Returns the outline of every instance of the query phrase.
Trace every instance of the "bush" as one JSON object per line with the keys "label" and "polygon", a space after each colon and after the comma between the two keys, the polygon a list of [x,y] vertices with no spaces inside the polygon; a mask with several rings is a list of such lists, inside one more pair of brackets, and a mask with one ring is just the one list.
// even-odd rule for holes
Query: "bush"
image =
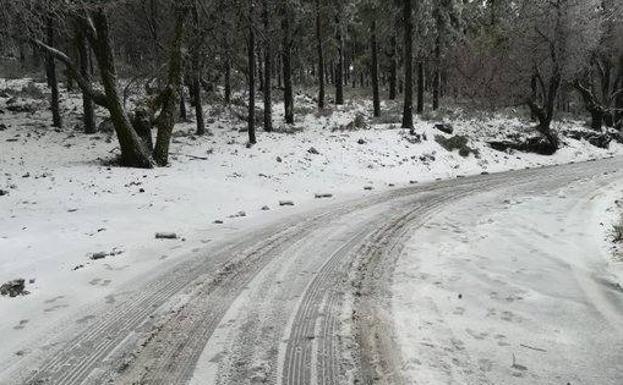
{"label": "bush", "polygon": [[472,152],[475,156],[479,156],[479,151],[468,146],[468,139],[466,136],[458,135],[448,138],[441,135],[435,135],[435,141],[448,151],[458,150],[460,156],[464,157],[468,157]]}

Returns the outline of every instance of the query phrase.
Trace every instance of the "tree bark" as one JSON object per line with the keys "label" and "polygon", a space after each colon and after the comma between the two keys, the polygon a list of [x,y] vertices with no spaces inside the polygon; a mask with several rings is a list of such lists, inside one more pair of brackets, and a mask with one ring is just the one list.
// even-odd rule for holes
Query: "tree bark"
{"label": "tree bark", "polygon": [[[52,54],[48,54],[46,60],[46,69],[48,84],[51,90],[51,103],[50,107],[51,109],[53,122],[52,126],[62,128],[62,118],[60,112],[60,98],[58,81],[56,69],[55,59]],[[52,47],[55,45],[55,37],[53,19],[50,15],[47,21],[47,44]]]}
{"label": "tree bark", "polygon": [[255,34],[253,22],[253,0],[249,0],[249,23],[248,60],[249,69],[248,70],[249,91],[248,112],[248,127],[249,145],[256,144],[255,119],[255,83],[256,69],[255,42]]}
{"label": "tree bark", "polygon": [[405,69],[404,100],[404,106],[402,127],[411,129],[412,132],[414,128],[413,121],[413,22],[412,18],[413,8],[412,0],[403,0],[404,44],[404,65]]}
{"label": "tree bark", "polygon": [[433,105],[432,107],[434,111],[438,110],[440,105],[440,98],[441,76],[440,68],[441,64],[441,55],[440,38],[438,35],[435,45],[434,53],[435,57],[435,66],[433,76],[433,85],[432,83],[433,91]]}
{"label": "tree bark", "polygon": [[284,79],[284,96],[285,118],[285,122],[288,124],[294,124],[294,104],[292,80],[291,67],[291,46],[292,44],[290,26],[290,9],[289,0],[283,0],[282,15],[283,42],[282,53],[283,81]]}
{"label": "tree bark", "polygon": [[225,62],[224,86],[224,101],[228,106],[231,102],[231,61],[229,57],[228,57]]}
{"label": "tree bark", "polygon": [[325,104],[325,69],[323,43],[321,9],[321,0],[316,0],[316,36],[317,44],[318,66],[318,80],[319,84],[318,99],[318,109],[323,111]]}
{"label": "tree bark", "polygon": [[344,105],[344,44],[342,31],[341,14],[341,9],[338,9],[335,20],[336,24],[336,36],[338,56],[338,61],[337,65],[335,82],[336,92],[336,99],[335,101],[336,105]]}
{"label": "tree bark", "polygon": [[264,129],[267,133],[273,131],[272,110],[272,69],[273,65],[272,60],[272,42],[270,30],[270,17],[269,0],[263,0],[263,11],[264,33],[264,43],[265,47],[264,64],[263,98],[264,100]]}
{"label": "tree bark", "polygon": [[371,27],[371,39],[372,61],[371,75],[372,77],[373,99],[374,116],[378,118],[381,114],[380,103],[379,87],[378,68],[378,50],[377,43],[376,24],[376,20],[373,20]]}
{"label": "tree bark", "polygon": [[[85,78],[90,78],[89,66],[89,47],[88,49],[86,38],[79,26],[76,26],[75,37],[75,42],[78,51],[80,71],[81,75]],[[95,121],[93,98],[87,93],[82,91],[83,118],[84,130],[86,134],[92,134],[97,131]]]}
{"label": "tree bark", "polygon": [[397,42],[396,35],[392,34],[390,41],[390,65],[389,88],[389,100],[395,100],[397,95],[396,91],[397,83]]}
{"label": "tree bark", "polygon": [[421,59],[417,64],[418,78],[417,101],[417,113],[421,115],[424,111],[424,96],[425,78],[424,63]]}
{"label": "tree bark", "polygon": [[167,85],[160,97],[162,101],[162,108],[156,122],[156,126],[158,130],[154,152],[154,159],[159,166],[164,166],[168,164],[169,147],[172,133],[175,122],[175,115],[180,98],[179,91],[181,87],[182,79],[182,43],[184,38],[184,34],[187,8],[179,6],[175,9],[176,15],[176,21],[174,35],[171,45],[171,49],[169,61],[168,76]]}

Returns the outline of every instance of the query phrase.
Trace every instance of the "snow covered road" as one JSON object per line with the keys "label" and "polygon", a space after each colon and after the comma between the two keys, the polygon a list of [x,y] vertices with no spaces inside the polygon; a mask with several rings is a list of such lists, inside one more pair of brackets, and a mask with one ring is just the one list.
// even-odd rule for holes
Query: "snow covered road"
{"label": "snow covered road", "polygon": [[369,384],[485,384],[490,383],[619,384],[623,376],[623,295],[609,265],[603,239],[606,207],[619,196],[621,159],[471,177],[393,190],[300,213],[273,224],[232,235],[164,269],[148,273],[125,287],[111,301],[90,305],[75,324],[56,327],[53,339],[30,344],[29,354],[7,360],[0,368],[0,383],[5,384],[186,384],[350,384],[355,382]]}

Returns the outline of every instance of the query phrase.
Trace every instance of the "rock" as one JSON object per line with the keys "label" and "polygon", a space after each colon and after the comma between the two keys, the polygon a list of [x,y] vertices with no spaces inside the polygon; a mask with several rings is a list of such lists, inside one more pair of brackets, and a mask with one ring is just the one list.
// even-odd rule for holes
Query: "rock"
{"label": "rock", "polygon": [[367,191],[369,191],[373,190],[373,186],[364,186],[364,187],[363,189]]}
{"label": "rock", "polygon": [[225,223],[221,220],[216,220],[212,223],[217,224],[222,224]]}
{"label": "rock", "polygon": [[280,202],[279,200],[279,205],[282,206],[294,206],[294,202],[290,200],[281,200]]}
{"label": "rock", "polygon": [[315,196],[316,199],[331,198],[333,197],[333,194],[327,193],[322,193],[318,194],[319,193],[315,194]]}
{"label": "rock", "polygon": [[1,189],[0,190],[0,196],[3,196],[8,195],[9,192],[5,190]]}
{"label": "rock", "polygon": [[229,218],[245,217],[246,216],[246,212],[244,211],[240,211],[233,215],[230,215]]}
{"label": "rock", "polygon": [[16,279],[5,283],[0,286],[0,295],[4,296],[8,295],[10,297],[16,297],[19,295],[26,295],[30,293],[25,290],[25,280],[20,278],[21,279]]}
{"label": "rock", "polygon": [[33,284],[37,281],[33,278],[32,278],[29,280],[29,284]]}
{"label": "rock", "polygon": [[416,184],[419,182],[415,180],[411,180],[410,179],[409,184],[413,184],[411,185]]}
{"label": "rock", "polygon": [[482,170],[481,175],[489,175],[489,172],[485,171],[483,171]]}
{"label": "rock", "polygon": [[356,142],[361,145],[366,144],[366,141],[363,139],[361,138]]}
{"label": "rock", "polygon": [[438,123],[433,126],[436,128],[436,129],[447,134],[453,134],[454,130],[452,125],[448,123]]}
{"label": "rock", "polygon": [[106,258],[109,254],[106,252],[94,252],[96,253],[92,253],[89,258],[92,260],[97,260]]}
{"label": "rock", "polygon": [[74,271],[84,268],[84,265],[80,264],[81,265],[78,265],[73,268],[72,267],[72,271]]}
{"label": "rock", "polygon": [[276,159],[277,162],[281,163],[283,161],[281,157],[279,156],[277,156]]}
{"label": "rock", "polygon": [[318,150],[313,147],[310,147],[307,152],[310,154],[314,155],[318,155],[319,154]]}
{"label": "rock", "polygon": [[4,124],[0,124],[0,131],[3,131],[7,129],[7,126]]}
{"label": "rock", "polygon": [[155,238],[158,239],[177,239],[178,237],[176,233],[170,232],[158,232],[155,234]]}
{"label": "rock", "polygon": [[260,209],[263,211],[268,211],[270,210],[269,206],[264,206]]}

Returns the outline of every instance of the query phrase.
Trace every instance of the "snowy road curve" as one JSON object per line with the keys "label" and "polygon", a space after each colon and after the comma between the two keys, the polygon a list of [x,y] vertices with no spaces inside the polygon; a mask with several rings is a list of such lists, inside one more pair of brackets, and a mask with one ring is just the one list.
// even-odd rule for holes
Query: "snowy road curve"
{"label": "snowy road curve", "polygon": [[[329,384],[492,383],[579,383],[620,384],[623,374],[623,293],[606,272],[607,262],[598,243],[580,243],[575,225],[588,226],[587,216],[595,213],[590,203],[618,180],[623,160],[610,160],[478,176],[394,190],[308,212],[216,244],[170,268],[127,288],[116,302],[92,305],[87,321],[61,332],[0,372],[0,384],[289,384]],[[531,280],[504,269],[510,260],[525,261],[524,272],[537,274]],[[517,309],[495,308],[501,319],[486,319],[497,294]],[[548,219],[559,218],[570,231],[557,233],[553,242]],[[537,229],[525,225],[540,214],[544,224]],[[465,262],[476,253],[482,257],[476,268]],[[533,205],[532,212],[515,208],[514,202]],[[492,241],[488,246],[469,240],[468,235]],[[555,211],[551,199],[564,197],[564,204]],[[502,292],[508,283],[515,286],[513,293]],[[476,336],[465,343],[464,334]],[[555,330],[561,331],[559,338],[551,337]],[[512,341],[513,334],[526,337]]]}

